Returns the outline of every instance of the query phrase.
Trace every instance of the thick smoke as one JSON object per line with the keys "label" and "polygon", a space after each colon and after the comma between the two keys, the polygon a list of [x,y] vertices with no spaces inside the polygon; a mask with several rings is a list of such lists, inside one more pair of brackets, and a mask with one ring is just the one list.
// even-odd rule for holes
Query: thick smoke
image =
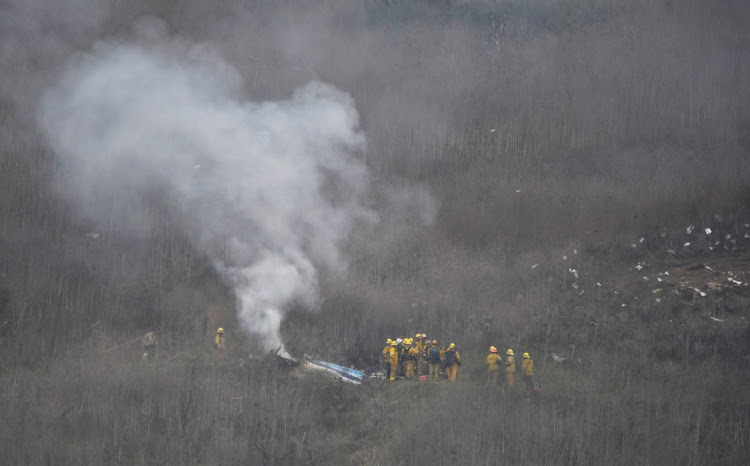
{"label": "thick smoke", "polygon": [[[372,219],[374,214],[360,202],[367,187],[367,170],[351,156],[366,144],[352,99],[347,94],[321,82],[312,82],[295,92],[287,101],[251,102],[241,97],[241,78],[234,69],[204,47],[181,46],[183,53],[132,46],[101,45],[73,62],[56,87],[47,92],[41,106],[40,123],[62,163],[74,174],[68,186],[82,209],[95,212],[98,198],[115,195],[122,198],[155,190],[165,193],[184,221],[184,230],[199,249],[213,258],[217,269],[237,294],[239,319],[245,330],[262,336],[267,349],[283,348],[278,335],[284,307],[295,301],[313,309],[318,305],[316,265],[341,270],[346,266],[338,247],[358,219]],[[114,215],[99,208],[99,217]]]}

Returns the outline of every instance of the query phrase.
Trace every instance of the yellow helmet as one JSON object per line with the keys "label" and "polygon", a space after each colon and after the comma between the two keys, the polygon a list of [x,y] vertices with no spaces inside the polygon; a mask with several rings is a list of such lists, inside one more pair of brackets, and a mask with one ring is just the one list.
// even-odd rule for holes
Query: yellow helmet
{"label": "yellow helmet", "polygon": [[217,332],[218,334],[222,334],[224,333],[224,329],[221,327],[219,328],[218,328]]}
{"label": "yellow helmet", "polygon": [[420,332],[419,334],[418,332],[415,336],[416,338],[420,338],[421,336]]}
{"label": "yellow helmet", "polygon": [[497,353],[497,348],[495,346],[491,346],[490,348],[490,352],[493,353]]}
{"label": "yellow helmet", "polygon": [[408,338],[404,340],[404,344],[407,345],[411,345],[413,340],[410,338]]}
{"label": "yellow helmet", "polygon": [[386,341],[387,344],[391,344],[392,342],[392,341],[389,337]]}
{"label": "yellow helmet", "polygon": [[530,359],[530,356],[528,352],[525,352],[523,355],[524,358]]}
{"label": "yellow helmet", "polygon": [[391,344],[391,346],[395,346],[394,347],[398,345],[396,341],[392,341]]}
{"label": "yellow helmet", "polygon": [[455,343],[450,343],[449,348],[450,349],[454,349],[456,347]]}
{"label": "yellow helmet", "polygon": [[514,355],[514,353],[512,349],[508,349],[507,351],[507,355]]}

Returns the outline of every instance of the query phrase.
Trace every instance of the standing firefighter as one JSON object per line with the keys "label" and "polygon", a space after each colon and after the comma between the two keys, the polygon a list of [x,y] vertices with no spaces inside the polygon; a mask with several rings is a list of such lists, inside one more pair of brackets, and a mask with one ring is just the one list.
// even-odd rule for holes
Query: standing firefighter
{"label": "standing firefighter", "polygon": [[409,339],[406,339],[405,344],[405,349],[402,355],[403,361],[404,359],[405,377],[408,379],[414,379],[414,368],[418,355],[417,350],[411,346],[413,340]]}
{"label": "standing firefighter", "polygon": [[144,335],[142,342],[144,347],[143,359],[145,360],[154,358],[156,354],[158,347],[158,343],[154,330]]}
{"label": "standing firefighter", "polygon": [[431,348],[429,348],[427,355],[429,370],[430,380],[438,380],[439,376],[439,371],[442,359],[441,360],[440,350],[435,339],[432,342]]}
{"label": "standing firefighter", "polygon": [[416,336],[416,341],[413,348],[417,351],[416,364],[417,367],[416,370],[417,375],[422,375],[424,368],[424,358],[423,356],[426,351],[427,345],[424,339],[424,335],[417,333]]}
{"label": "standing firefighter", "polygon": [[493,346],[490,347],[490,352],[486,359],[487,369],[487,379],[488,385],[493,386],[497,386],[497,381],[499,370],[499,364],[502,358],[499,356],[497,348]]}
{"label": "standing firefighter", "polygon": [[386,341],[386,345],[383,349],[381,353],[381,362],[383,366],[386,373],[386,379],[390,379],[391,370],[390,359],[391,347],[392,341],[389,337]]}
{"label": "standing firefighter", "polygon": [[458,368],[461,364],[461,359],[456,347],[455,343],[451,343],[448,349],[445,353],[445,359],[446,371],[448,375],[448,380],[451,382],[455,382],[458,370]]}
{"label": "standing firefighter", "polygon": [[403,376],[404,371],[404,367],[403,363],[404,363],[402,356],[404,349],[404,342],[402,338],[397,338],[396,341],[397,345],[396,348],[397,352],[398,364],[397,370],[395,376]]}
{"label": "standing firefighter", "polygon": [[390,367],[390,371],[389,380],[394,381],[397,373],[399,364],[398,351],[397,347],[398,343],[396,341],[392,341],[390,351],[389,357]]}
{"label": "standing firefighter", "polygon": [[522,368],[525,385],[527,390],[533,390],[534,386],[533,379],[533,361],[530,357],[529,352],[524,352],[523,357]]}
{"label": "standing firefighter", "polygon": [[214,343],[214,347],[220,351],[225,351],[226,349],[226,342],[224,334],[224,329],[221,327],[217,330]]}
{"label": "standing firefighter", "polygon": [[505,367],[506,376],[508,387],[512,389],[514,386],[514,376],[516,368],[515,367],[514,353],[512,349],[508,349],[506,353],[507,354],[506,358]]}

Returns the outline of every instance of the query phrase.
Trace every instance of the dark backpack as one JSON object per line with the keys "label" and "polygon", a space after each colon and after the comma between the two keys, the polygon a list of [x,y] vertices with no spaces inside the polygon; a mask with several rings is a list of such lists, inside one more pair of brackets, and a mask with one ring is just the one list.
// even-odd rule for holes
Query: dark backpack
{"label": "dark backpack", "polygon": [[440,352],[439,348],[435,347],[429,349],[428,358],[430,362],[435,363],[439,363],[440,361]]}
{"label": "dark backpack", "polygon": [[447,350],[445,354],[445,364],[449,366],[455,363],[455,356],[456,354],[454,350]]}

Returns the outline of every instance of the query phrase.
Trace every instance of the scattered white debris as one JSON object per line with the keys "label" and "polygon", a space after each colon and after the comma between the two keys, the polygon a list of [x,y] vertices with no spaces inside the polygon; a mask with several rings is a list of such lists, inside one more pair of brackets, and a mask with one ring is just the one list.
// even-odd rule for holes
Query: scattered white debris
{"label": "scattered white debris", "polygon": [[674,250],[670,249],[667,252],[667,253],[672,255],[676,255],[676,252]]}
{"label": "scattered white debris", "polygon": [[639,241],[641,243],[643,243],[645,240],[645,238],[641,237]]}
{"label": "scattered white debris", "polygon": [[745,233],[744,236],[745,239],[750,238],[750,234],[749,233]]}
{"label": "scattered white debris", "polygon": [[618,291],[614,291],[614,294],[619,295],[619,292]]}
{"label": "scattered white debris", "polygon": [[100,236],[100,234],[96,233],[87,233],[86,236],[92,239],[98,239]]}
{"label": "scattered white debris", "polygon": [[727,280],[732,283],[738,285],[742,285],[742,282],[730,277],[728,277]]}
{"label": "scattered white debris", "polygon": [[575,255],[579,254],[578,253],[577,249],[573,249],[574,256]]}
{"label": "scattered white debris", "polygon": [[686,247],[690,246],[691,243],[689,242],[687,242],[683,245],[686,249]]}
{"label": "scattered white debris", "polygon": [[665,271],[664,274],[665,275],[669,276],[669,272],[667,271]]}
{"label": "scattered white debris", "polygon": [[645,276],[642,278],[646,281],[647,281],[650,279],[646,276]]}
{"label": "scattered white debris", "polygon": [[200,168],[201,165],[196,165],[192,168],[196,169]]}
{"label": "scattered white debris", "polygon": [[538,262],[537,264],[534,264],[530,267],[533,269],[534,269],[539,266]]}
{"label": "scattered white debris", "polygon": [[621,303],[621,307],[626,307],[627,305],[623,303],[622,305]]}
{"label": "scattered white debris", "polygon": [[656,303],[660,303],[661,299],[659,298],[655,298]]}
{"label": "scattered white debris", "polygon": [[706,234],[709,235],[713,232],[712,231],[710,228],[706,228],[705,231]]}
{"label": "scattered white debris", "polygon": [[601,287],[601,283],[597,282],[596,285],[599,287]]}
{"label": "scattered white debris", "polygon": [[563,255],[562,258],[563,260],[567,260],[567,256],[565,255]]}
{"label": "scattered white debris", "polygon": [[715,248],[713,246],[709,246],[709,250],[713,251],[712,250]]}
{"label": "scattered white debris", "polygon": [[495,129],[490,129],[490,132],[494,132],[497,130]]}
{"label": "scattered white debris", "polygon": [[518,189],[514,192],[519,193],[522,191],[519,189]]}
{"label": "scattered white debris", "polygon": [[746,223],[744,224],[745,228],[750,228],[750,224]]}
{"label": "scattered white debris", "polygon": [[727,319],[721,319],[711,316],[710,315],[710,319],[717,322],[723,322]]}
{"label": "scattered white debris", "polygon": [[640,271],[643,267],[643,263],[640,263],[640,262],[635,266],[636,270]]}
{"label": "scattered white debris", "polygon": [[693,225],[689,225],[686,229],[687,234],[691,234],[693,232],[694,228],[694,226]]}
{"label": "scattered white debris", "polygon": [[637,248],[636,247],[636,244],[634,243],[629,246],[633,249]]}
{"label": "scattered white debris", "polygon": [[578,274],[577,270],[573,269],[574,268],[569,268],[569,272],[574,275],[575,278],[579,278],[579,274]]}
{"label": "scattered white debris", "polygon": [[725,238],[725,239],[729,240],[731,238],[731,234],[727,234]]}
{"label": "scattered white debris", "polygon": [[695,287],[692,287],[690,288],[700,294],[701,297],[705,297],[706,295],[706,293],[702,291]]}
{"label": "scattered white debris", "polygon": [[583,289],[579,292],[579,296],[580,295],[584,294],[584,290]]}
{"label": "scattered white debris", "polygon": [[709,271],[713,273],[717,274],[719,273],[710,267],[706,265],[704,265],[704,268]]}
{"label": "scattered white debris", "polygon": [[662,282],[662,279],[657,277],[657,281],[660,282]]}
{"label": "scattered white debris", "polygon": [[573,283],[572,287],[575,289],[578,289],[578,285],[577,283]]}
{"label": "scattered white debris", "polygon": [[554,353],[552,353],[552,358],[554,362],[559,363],[560,363],[566,360],[568,358],[560,357]]}
{"label": "scattered white debris", "polygon": [[720,241],[716,241],[714,244],[715,246],[720,244]]}

